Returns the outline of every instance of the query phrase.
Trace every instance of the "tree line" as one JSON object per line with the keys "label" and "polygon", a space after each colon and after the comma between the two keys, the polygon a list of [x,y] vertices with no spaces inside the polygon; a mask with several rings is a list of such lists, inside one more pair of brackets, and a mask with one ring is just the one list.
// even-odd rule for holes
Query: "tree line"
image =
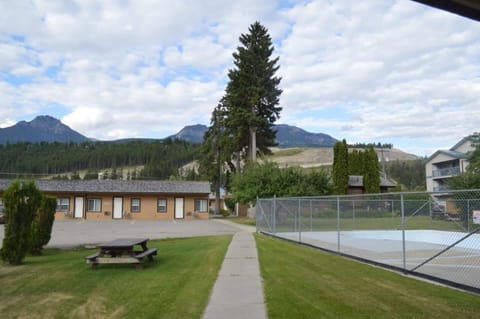
{"label": "tree line", "polygon": [[398,160],[386,162],[385,167],[387,175],[391,177],[396,181],[398,185],[396,190],[400,191],[404,190],[413,191],[426,191],[426,176],[425,167],[427,160],[426,158],[420,158],[415,160],[402,161]]}
{"label": "tree line", "polygon": [[334,144],[334,157],[332,173],[333,191],[336,194],[340,195],[348,193],[349,183],[349,176],[363,176],[363,186],[365,193],[380,193],[380,169],[377,155],[374,149],[370,146],[366,150],[362,151],[353,150],[352,152],[348,152],[348,145],[346,140]]}
{"label": "tree line", "polygon": [[179,140],[165,139],[166,140],[148,141],[102,142],[62,143],[49,143],[45,142],[37,143],[20,143],[0,145],[0,177],[7,178],[41,175],[59,175],[69,172],[77,172],[81,170],[89,170],[93,171],[128,166],[144,165],[143,171],[138,172],[137,178],[147,178],[166,179],[173,175],[178,174],[178,168],[196,159],[200,146]]}
{"label": "tree line", "polygon": [[371,147],[376,148],[391,149],[393,148],[393,144],[389,143],[383,143],[377,142],[379,143],[362,143],[348,144],[348,148],[361,148],[365,149]]}

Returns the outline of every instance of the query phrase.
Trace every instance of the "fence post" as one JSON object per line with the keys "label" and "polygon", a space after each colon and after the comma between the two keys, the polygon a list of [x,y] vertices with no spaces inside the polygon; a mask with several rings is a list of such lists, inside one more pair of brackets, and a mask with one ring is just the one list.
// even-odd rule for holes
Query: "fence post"
{"label": "fence post", "polygon": [[272,227],[273,233],[276,233],[276,195],[274,195],[273,198],[273,206],[272,223]]}
{"label": "fence post", "polygon": [[353,230],[357,230],[356,229],[355,220],[356,222],[355,215],[355,199],[352,199],[352,203],[353,215]]}
{"label": "fence post", "polygon": [[433,223],[432,208],[432,199],[430,196],[429,201],[429,210],[430,228],[433,229]]}
{"label": "fence post", "polygon": [[[258,195],[256,199],[255,212],[255,217],[256,231],[258,234],[259,230],[259,223],[260,215],[259,210],[263,210],[260,205]],[[262,214],[263,215],[264,215],[263,211]]]}
{"label": "fence post", "polygon": [[405,223],[404,204],[404,196],[405,195],[401,194],[401,209],[402,227],[402,243],[403,261],[403,267],[406,271],[406,252],[405,233]]}
{"label": "fence post", "polygon": [[298,214],[299,218],[298,216],[299,232],[299,242],[301,242],[301,233],[302,231],[301,226],[302,228],[301,219],[301,200],[299,197],[298,202]]}
{"label": "fence post", "polygon": [[467,223],[467,232],[470,232],[470,199],[467,199],[467,209],[466,213]]}
{"label": "fence post", "polygon": [[339,196],[337,196],[337,251],[340,252],[340,203]]}
{"label": "fence post", "polygon": [[310,200],[310,232],[314,231],[313,230],[313,209],[312,200]]}

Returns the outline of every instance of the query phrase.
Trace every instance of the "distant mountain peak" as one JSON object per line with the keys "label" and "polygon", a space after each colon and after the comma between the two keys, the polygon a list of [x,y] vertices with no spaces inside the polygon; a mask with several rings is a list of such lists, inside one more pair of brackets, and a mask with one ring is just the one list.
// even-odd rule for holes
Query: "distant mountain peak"
{"label": "distant mountain peak", "polygon": [[21,142],[79,142],[88,141],[88,138],[73,130],[59,120],[51,116],[45,115],[35,117],[31,122],[21,121],[14,125],[0,130],[0,144]]}
{"label": "distant mountain peak", "polygon": [[61,121],[60,120],[48,115],[40,115],[36,117],[30,122],[29,123],[33,125],[35,124],[42,123],[40,124],[47,123],[61,123]]}
{"label": "distant mountain peak", "polygon": [[285,124],[281,124],[273,126],[277,133],[276,138],[279,147],[330,147],[334,145],[338,140],[329,135],[322,133],[312,133],[298,127]]}
{"label": "distant mountain peak", "polygon": [[[320,133],[310,133],[298,127],[285,124],[274,125],[274,128],[277,132],[276,140],[279,147],[332,147],[337,141],[336,139],[326,134]],[[176,134],[169,138],[175,138],[187,141],[193,143],[200,143],[203,141],[203,137],[208,128],[207,126],[200,124],[186,126]]]}
{"label": "distant mountain peak", "polygon": [[204,125],[200,124],[194,124],[196,125],[192,125],[186,126],[182,129],[176,134],[172,136],[169,137],[171,138],[175,138],[193,143],[202,143],[205,132],[208,130],[208,127]]}

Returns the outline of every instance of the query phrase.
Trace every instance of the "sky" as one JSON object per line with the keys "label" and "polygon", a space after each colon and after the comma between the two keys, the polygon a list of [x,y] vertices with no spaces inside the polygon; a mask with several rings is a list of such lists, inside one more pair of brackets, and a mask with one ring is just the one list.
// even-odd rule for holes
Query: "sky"
{"label": "sky", "polygon": [[234,68],[232,55],[239,45],[239,36],[248,32],[248,27],[257,20],[268,29],[275,48],[272,57],[279,57],[278,76],[282,76],[280,105],[283,109],[276,123],[294,125],[314,133],[324,133],[351,143],[392,143],[394,147],[421,156],[429,156],[438,149],[448,149],[464,137],[480,129],[480,23],[408,0],[331,1],[255,0],[224,1],[220,0],[117,0],[27,0],[0,0],[0,128],[9,127],[22,120],[29,121],[39,115],[52,115],[82,134],[102,141],[130,137],[162,138],[176,133],[186,125],[210,124],[211,112],[225,92],[228,70]]}

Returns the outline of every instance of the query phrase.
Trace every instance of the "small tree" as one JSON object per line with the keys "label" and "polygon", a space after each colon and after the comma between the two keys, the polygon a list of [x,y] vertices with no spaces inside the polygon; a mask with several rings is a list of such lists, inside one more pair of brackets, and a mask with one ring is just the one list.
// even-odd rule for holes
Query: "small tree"
{"label": "small tree", "polygon": [[3,246],[0,252],[1,258],[5,261],[13,265],[21,264],[30,247],[31,231],[32,223],[41,200],[41,195],[33,181],[28,182],[22,181],[13,181],[3,195],[5,218],[6,216],[5,233],[3,241]]}
{"label": "small tree", "polygon": [[41,203],[34,220],[32,224],[31,237],[30,253],[34,255],[41,255],[42,251],[44,245],[48,244],[51,237],[51,233],[56,209],[56,199],[52,197],[46,196],[42,196]]}
{"label": "small tree", "polygon": [[448,183],[449,187],[453,189],[476,189],[480,188],[480,133],[475,133],[470,136],[474,150],[468,153],[469,164],[466,172],[455,177],[449,180]]}

